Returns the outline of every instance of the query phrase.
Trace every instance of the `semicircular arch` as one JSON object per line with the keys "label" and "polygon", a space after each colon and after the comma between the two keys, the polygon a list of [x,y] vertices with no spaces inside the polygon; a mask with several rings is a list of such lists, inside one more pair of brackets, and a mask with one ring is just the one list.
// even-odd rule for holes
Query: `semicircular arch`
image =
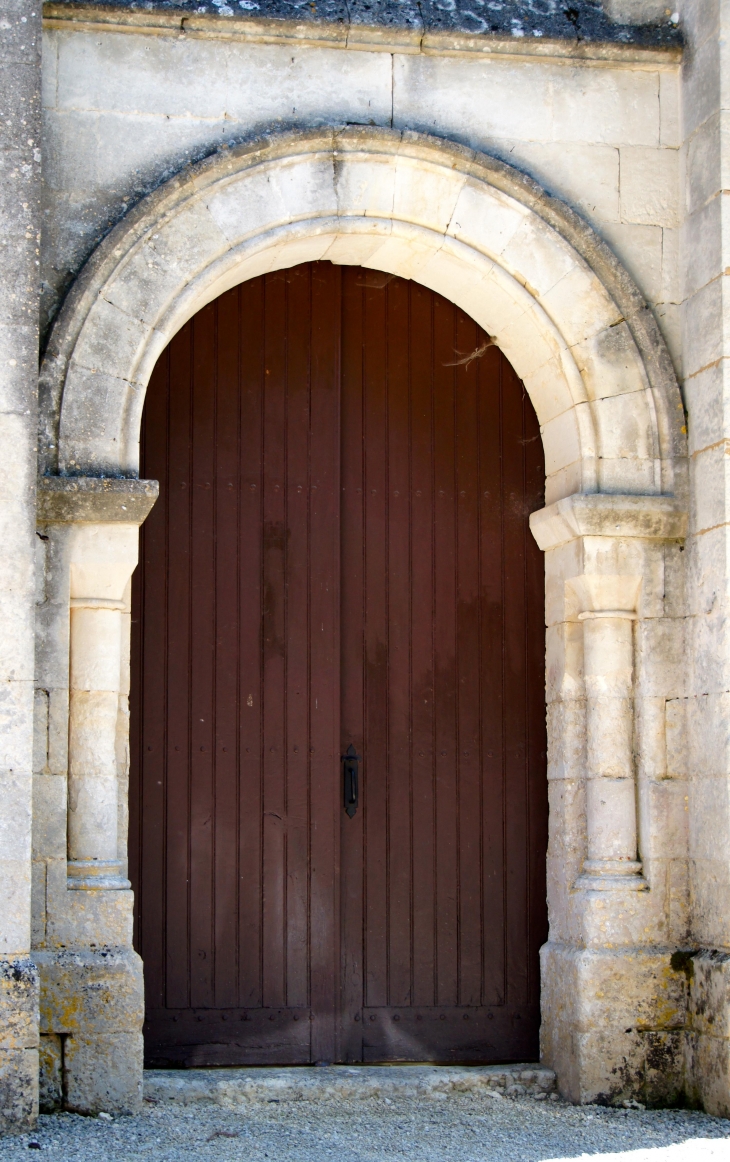
{"label": "semicircular arch", "polygon": [[388,129],[326,129],[276,134],[222,151],[187,169],[140,202],[97,248],[73,287],[54,328],[42,372],[41,471],[60,475],[135,476],[138,470],[140,420],[146,386],[158,355],[188,318],[229,287],[264,272],[316,260],[365,266],[416,280],[455,302],[494,338],[524,382],[539,419],[545,447],[548,503],[574,492],[673,493],[678,489],[677,464],[684,451],[683,409],[671,361],[654,318],[625,269],[582,218],[519,171],[495,159],[439,139]]}

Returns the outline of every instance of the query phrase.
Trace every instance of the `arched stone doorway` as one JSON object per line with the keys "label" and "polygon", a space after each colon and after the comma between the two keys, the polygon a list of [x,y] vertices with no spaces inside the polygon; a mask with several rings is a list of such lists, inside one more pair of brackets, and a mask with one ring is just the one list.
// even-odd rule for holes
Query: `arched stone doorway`
{"label": "arched stone doorway", "polygon": [[[447,1061],[481,1063],[535,1060],[539,1053],[539,950],[547,935],[545,880],[547,814],[542,561],[527,521],[545,495],[540,431],[529,398],[503,355],[460,309],[419,284],[360,268],[319,262],[252,279],[204,307],[171,341],[151,377],[142,425],[141,471],[160,482],[160,498],[143,529],[133,608],[130,872],[137,904],[137,947],[146,965],[146,1058],[152,1065],[297,1064],[320,1061]],[[342,769],[348,746],[360,755],[357,772]]]}
{"label": "arched stone doorway", "polygon": [[[462,308],[499,346],[525,385],[537,414],[546,455],[546,507],[532,517],[532,529],[546,556],[547,676],[550,826],[547,874],[550,934],[542,959],[542,1053],[558,1071],[562,1092],[581,1101],[635,1092],[635,1073],[648,1069],[646,1043],[674,1020],[658,999],[671,968],[665,933],[673,889],[661,837],[668,791],[659,781],[637,786],[637,771],[653,770],[655,690],[661,689],[662,619],[673,616],[664,603],[663,571],[686,527],[686,456],[682,405],[666,347],[635,285],[602,241],[575,213],[505,164],[436,139],[375,129],[320,130],[278,135],[223,151],[168,183],[137,206],[100,246],[75,284],[55,328],[44,367],[39,518],[62,545],[66,585],[57,607],[72,610],[70,650],[57,660],[70,676],[70,833],[85,840],[69,847],[69,887],[107,895],[101,913],[117,944],[126,947],[131,901],[124,877],[124,790],[117,813],[112,793],[113,732],[123,739],[126,719],[110,709],[125,687],[100,664],[124,629],[128,582],[136,561],[136,525],[143,520],[155,490],[138,480],[140,422],[147,381],[162,350],[187,319],[226,290],[265,272],[319,260],[370,267],[424,284]],[[105,739],[103,779],[87,751],[90,736]],[[92,964],[82,909],[68,924]],[[142,1012],[137,1007],[116,1030],[138,1038]],[[85,632],[87,609],[105,622],[105,638]],[[136,981],[139,967],[129,948],[121,959]]]}

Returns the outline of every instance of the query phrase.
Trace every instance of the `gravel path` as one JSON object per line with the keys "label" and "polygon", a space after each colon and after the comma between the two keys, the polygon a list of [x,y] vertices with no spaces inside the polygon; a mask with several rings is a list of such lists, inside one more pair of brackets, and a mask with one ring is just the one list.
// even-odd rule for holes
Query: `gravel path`
{"label": "gravel path", "polygon": [[166,1106],[147,1102],[141,1115],[114,1120],[65,1114],[41,1117],[35,1134],[0,1141],[0,1162],[27,1162],[30,1149],[44,1151],[44,1157],[62,1162],[151,1162],[267,1162],[454,1162],[539,1162],[590,1157],[634,1162],[730,1162],[730,1122],[691,1112],[625,1110],[570,1106],[564,1103],[479,1093],[346,1101],[267,1102],[231,1109],[210,1105]]}

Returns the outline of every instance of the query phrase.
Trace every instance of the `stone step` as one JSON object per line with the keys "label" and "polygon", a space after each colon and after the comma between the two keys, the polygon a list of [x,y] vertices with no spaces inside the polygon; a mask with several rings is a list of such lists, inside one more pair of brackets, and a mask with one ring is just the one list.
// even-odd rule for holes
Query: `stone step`
{"label": "stone step", "polygon": [[530,1097],[536,1100],[556,1099],[555,1076],[552,1070],[536,1064],[519,1064],[510,1066],[344,1065],[313,1067],[246,1067],[179,1070],[146,1070],[144,1077],[144,1100],[154,1104],[215,1104],[226,1107],[236,1107],[252,1102],[268,1102],[417,1097],[439,1100],[451,1093],[470,1093],[508,1097]]}

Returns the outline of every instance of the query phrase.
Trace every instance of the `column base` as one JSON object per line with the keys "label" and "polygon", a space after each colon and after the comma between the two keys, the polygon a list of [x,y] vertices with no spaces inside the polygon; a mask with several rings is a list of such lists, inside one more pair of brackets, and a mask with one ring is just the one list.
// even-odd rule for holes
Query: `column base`
{"label": "column base", "polygon": [[43,1046],[41,1083],[47,1103],[52,1106],[61,1100],[64,1108],[86,1114],[127,1114],[140,1110],[142,1096],[144,994],[141,960],[131,947],[98,947],[37,952],[41,983],[41,1027]]}
{"label": "column base", "polygon": [[122,875],[122,865],[120,861],[114,860],[77,860],[67,862],[67,890],[128,890],[132,887],[130,881]]}
{"label": "column base", "polygon": [[641,862],[616,860],[585,860],[583,867],[583,872],[576,881],[575,887],[581,889],[606,891],[610,890],[641,891],[648,889],[648,884],[643,876]]}
{"label": "column base", "polygon": [[541,949],[541,1061],[556,1072],[560,1095],[577,1104],[621,1105],[633,1099],[651,1107],[682,1104],[685,1099],[685,1051],[688,991],[685,966],[674,967],[676,956],[671,950],[631,947],[614,949],[584,948],[548,943]]}

